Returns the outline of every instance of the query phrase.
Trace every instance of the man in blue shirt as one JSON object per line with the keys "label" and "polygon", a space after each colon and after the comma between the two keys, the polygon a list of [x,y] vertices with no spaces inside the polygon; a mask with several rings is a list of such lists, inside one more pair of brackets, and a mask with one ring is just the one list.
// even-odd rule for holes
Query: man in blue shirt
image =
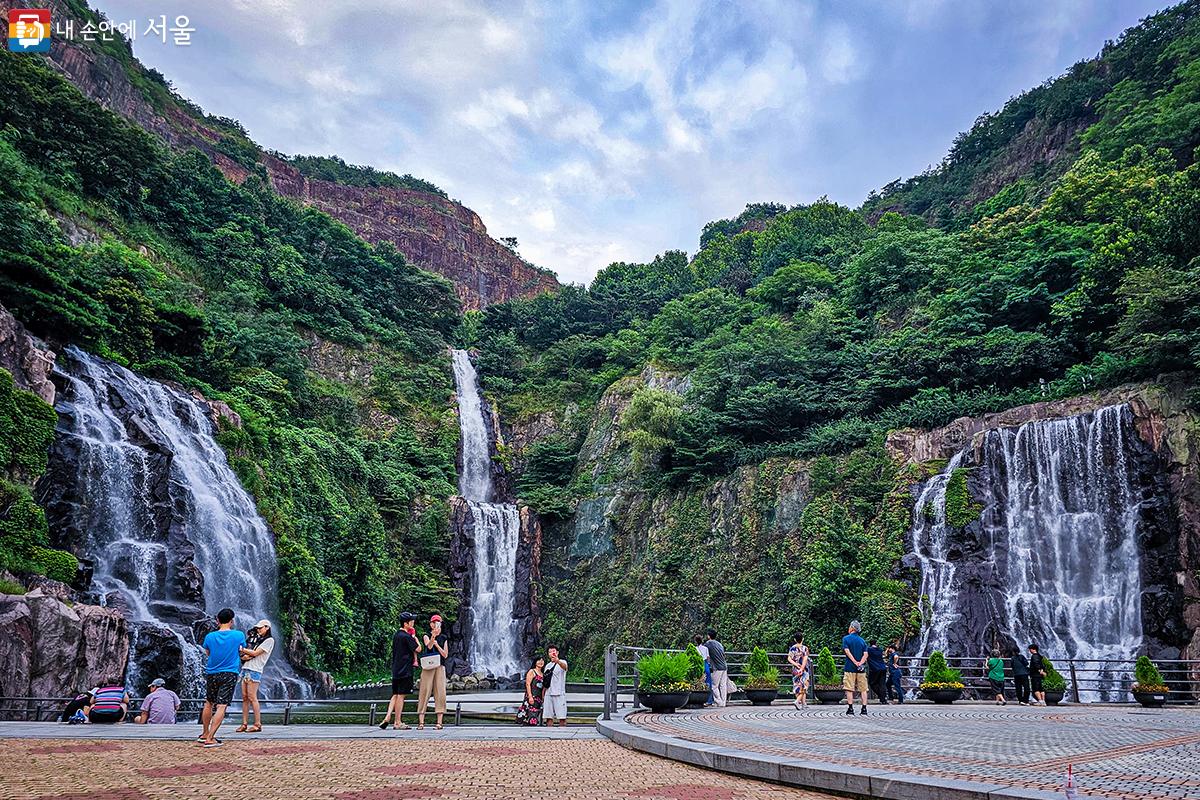
{"label": "man in blue shirt", "polygon": [[848,715],[853,715],[854,693],[860,694],[860,715],[867,715],[867,694],[868,688],[866,667],[867,659],[867,642],[858,634],[862,627],[858,621],[854,621],[849,624],[848,633],[842,640],[844,657],[843,672],[843,686],[846,696]]}
{"label": "man in blue shirt", "polygon": [[244,633],[233,629],[234,611],[226,607],[217,613],[218,629],[204,636],[203,646],[208,656],[206,667],[206,700],[201,717],[204,728],[199,740],[205,748],[218,747],[223,743],[215,737],[223,721],[227,707],[232,699],[241,667],[240,648],[245,647],[247,643]]}
{"label": "man in blue shirt", "polygon": [[883,648],[878,645],[877,641],[873,639],[869,643],[867,650],[868,685],[880,703],[884,704],[888,703],[887,695],[888,669],[885,661]]}

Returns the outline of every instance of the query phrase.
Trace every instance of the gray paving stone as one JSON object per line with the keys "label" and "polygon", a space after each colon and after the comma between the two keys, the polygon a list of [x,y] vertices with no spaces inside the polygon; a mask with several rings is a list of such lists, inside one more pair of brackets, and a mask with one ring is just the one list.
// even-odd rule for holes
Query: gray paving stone
{"label": "gray paving stone", "polygon": [[870,777],[872,796],[892,800],[990,800],[991,792],[1005,789],[1002,785],[907,774],[894,772]]}
{"label": "gray paving stone", "polygon": [[777,760],[750,751],[728,748],[719,748],[711,751],[713,762],[713,768],[720,771],[776,782],[780,780],[780,766]]}
{"label": "gray paving stone", "polygon": [[834,765],[822,762],[795,760],[786,760],[779,763],[779,781],[791,785],[826,790],[838,793],[871,796],[872,777],[889,774],[882,770],[868,769],[859,767]]}

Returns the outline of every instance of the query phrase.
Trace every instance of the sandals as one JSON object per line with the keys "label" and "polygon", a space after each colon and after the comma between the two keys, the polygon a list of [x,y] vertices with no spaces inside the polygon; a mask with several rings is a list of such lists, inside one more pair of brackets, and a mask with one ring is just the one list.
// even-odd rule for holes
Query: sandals
{"label": "sandals", "polygon": [[261,724],[257,724],[248,728],[247,731],[249,733],[255,733],[262,732],[262,728]]}
{"label": "sandals", "polygon": [[441,723],[437,723],[436,725],[436,729],[438,730],[442,730],[443,728],[443,724]]}
{"label": "sandals", "polygon": [[425,726],[423,722],[419,722],[417,726],[416,730],[424,730]]}
{"label": "sandals", "polygon": [[243,723],[236,728],[234,732],[242,733],[247,732],[248,727],[246,723]]}

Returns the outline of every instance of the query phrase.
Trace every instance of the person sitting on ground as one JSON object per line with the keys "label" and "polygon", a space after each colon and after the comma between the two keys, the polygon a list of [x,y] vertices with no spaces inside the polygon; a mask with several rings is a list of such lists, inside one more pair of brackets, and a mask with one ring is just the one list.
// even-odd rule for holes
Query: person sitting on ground
{"label": "person sitting on ground", "polygon": [[539,656],[533,662],[525,677],[525,698],[516,715],[516,723],[531,726],[538,726],[542,724],[543,693],[544,689],[543,671],[545,664],[545,659]]}
{"label": "person sitting on ground", "polygon": [[[241,664],[240,680],[242,688],[242,722],[235,732],[261,732],[262,728],[260,706],[258,692],[267,663],[273,651],[275,644],[269,620],[263,619],[257,622],[247,635],[247,646],[239,649]],[[252,711],[255,724],[248,726],[249,715]]]}
{"label": "person sitting on ground", "polygon": [[859,634],[862,625],[857,621],[852,621],[848,627],[848,632],[842,641],[844,658],[843,667],[843,687],[846,698],[848,715],[854,715],[853,706],[855,692],[860,696],[860,715],[867,715],[867,698],[868,686],[866,669],[867,659],[867,643]]}
{"label": "person sitting on ground", "polygon": [[78,724],[86,722],[86,717],[84,710],[91,705],[93,698],[92,691],[82,690],[66,703],[60,717],[60,722],[65,723]]}
{"label": "person sitting on ground", "polygon": [[993,649],[986,663],[987,677],[997,705],[1006,705],[1006,700],[1004,696],[1004,664],[998,649]]}
{"label": "person sitting on ground", "polygon": [[887,693],[888,672],[883,649],[878,645],[876,640],[872,639],[867,648],[867,656],[868,684],[881,704],[888,704]]}
{"label": "person sitting on ground", "polygon": [[176,693],[169,689],[165,688],[165,679],[157,678],[149,684],[149,690],[147,695],[143,700],[140,711],[134,721],[139,724],[176,724],[176,716],[181,703],[180,699]]}
{"label": "person sitting on ground", "polygon": [[568,668],[567,662],[561,658],[557,646],[549,646],[548,651],[548,656],[544,674],[550,676],[547,680],[548,687],[545,694],[543,708],[544,720],[548,726],[554,727],[556,723],[560,726],[565,726],[568,715],[566,697],[566,680]]}
{"label": "person sitting on ground", "polygon": [[123,722],[127,712],[129,699],[124,687],[116,677],[106,681],[93,692],[93,701],[86,713],[89,722],[93,724],[111,724]]}

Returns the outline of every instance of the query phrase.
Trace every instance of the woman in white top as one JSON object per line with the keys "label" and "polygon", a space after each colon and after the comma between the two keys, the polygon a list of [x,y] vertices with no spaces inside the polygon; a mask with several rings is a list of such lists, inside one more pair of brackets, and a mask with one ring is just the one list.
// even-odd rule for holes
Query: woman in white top
{"label": "woman in white top", "polygon": [[[235,732],[260,732],[262,728],[258,690],[266,665],[275,645],[269,621],[263,618],[247,632],[247,646],[240,648],[242,663],[241,679],[242,691],[242,723]],[[248,727],[248,714],[253,709],[254,725]]]}

